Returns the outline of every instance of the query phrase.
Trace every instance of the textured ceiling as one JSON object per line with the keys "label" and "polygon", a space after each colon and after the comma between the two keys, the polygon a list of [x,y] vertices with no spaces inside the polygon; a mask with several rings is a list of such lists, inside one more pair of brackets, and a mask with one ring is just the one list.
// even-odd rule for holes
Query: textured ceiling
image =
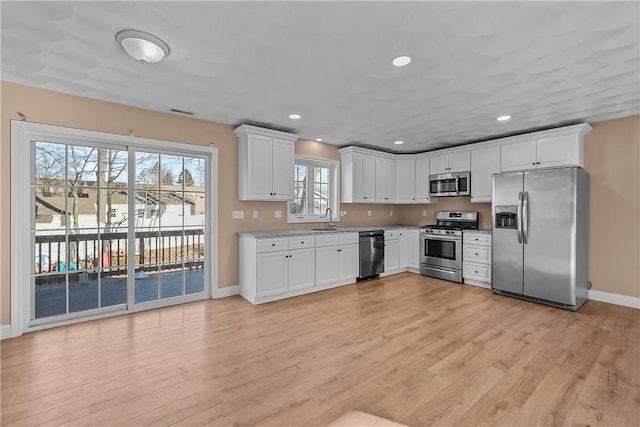
{"label": "textured ceiling", "polygon": [[[354,143],[398,151],[421,151],[528,130],[581,121],[596,121],[640,113],[640,2],[28,2],[1,2],[2,79],[34,86],[161,111],[175,108],[194,112],[197,118],[230,124],[253,123],[296,132],[302,136],[341,145]],[[143,30],[162,38],[171,46],[171,54],[160,64],[144,65],[129,58],[115,41],[117,31],[128,28]],[[403,69],[392,66],[390,60],[399,55],[410,55],[413,61]],[[514,119],[497,123],[496,117],[507,113]],[[297,122],[287,117],[293,112],[303,115]],[[398,138],[407,141],[403,146],[392,145]]]}

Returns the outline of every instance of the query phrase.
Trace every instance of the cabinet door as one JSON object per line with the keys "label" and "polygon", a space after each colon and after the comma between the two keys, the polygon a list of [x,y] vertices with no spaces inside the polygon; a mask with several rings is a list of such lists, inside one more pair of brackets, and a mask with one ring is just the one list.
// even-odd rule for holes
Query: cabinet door
{"label": "cabinet door", "polygon": [[515,143],[507,143],[501,147],[501,171],[504,172],[534,169],[536,160],[536,141],[534,140]]}
{"label": "cabinet door", "polygon": [[[247,177],[248,181],[247,196],[249,199],[258,200],[263,199],[272,200],[272,145],[271,138],[264,137],[256,135],[249,135],[247,142],[247,154],[248,158],[247,167]],[[292,165],[291,170],[294,170]]]}
{"label": "cabinet door", "polygon": [[295,157],[295,150],[294,143],[290,141],[281,140],[273,138],[272,143],[272,185],[273,199],[278,200],[293,200],[293,189],[294,185],[293,181]]}
{"label": "cabinet door", "polygon": [[340,270],[340,257],[339,246],[329,246],[325,247],[316,247],[315,282],[317,286],[333,283],[340,279],[342,273]]}
{"label": "cabinet door", "polygon": [[398,230],[398,267],[402,269],[408,267],[410,262],[410,236],[407,230]]}
{"label": "cabinet door", "polygon": [[430,157],[430,174],[434,174],[445,173],[449,172],[449,154],[441,154],[443,155],[438,155]]}
{"label": "cabinet door", "polygon": [[349,245],[345,245],[341,247],[340,256],[340,275],[343,280],[354,280],[358,277],[359,273],[359,244],[351,244]]}
{"label": "cabinet door", "polygon": [[430,163],[430,157],[425,157],[416,159],[416,203],[431,203],[431,199],[429,195],[429,185]]}
{"label": "cabinet door", "polygon": [[416,160],[412,159],[396,159],[396,203],[415,203],[416,199]]}
{"label": "cabinet door", "polygon": [[409,240],[409,259],[408,268],[420,269],[420,262],[419,255],[420,251],[419,232],[418,230],[408,230]]}
{"label": "cabinet door", "polygon": [[258,297],[279,294],[287,291],[287,275],[288,263],[287,252],[269,252],[267,253],[261,253],[257,254],[257,290],[256,294]]}
{"label": "cabinet door", "polygon": [[500,173],[500,146],[495,146],[471,151],[471,202],[490,202],[492,195],[492,175],[495,173]]}
{"label": "cabinet door", "polygon": [[458,152],[449,154],[449,172],[455,172],[470,171],[470,151],[464,151],[462,152]]}
{"label": "cabinet door", "polygon": [[375,200],[379,203],[393,203],[395,199],[395,160],[384,158],[375,158]]}
{"label": "cabinet door", "polygon": [[580,148],[580,142],[578,137],[574,136],[562,136],[558,137],[541,139],[537,140],[537,168],[548,167],[579,166],[583,166],[583,161]]}
{"label": "cabinet door", "polygon": [[399,249],[398,238],[393,240],[385,240],[385,272],[389,272],[398,269],[399,255]]}
{"label": "cabinet door", "polygon": [[313,287],[315,282],[315,248],[308,248],[291,251],[289,252],[288,265],[288,289],[291,290]]}
{"label": "cabinet door", "polygon": [[375,203],[375,191],[376,161],[376,157],[369,155],[364,155],[364,171],[363,178],[364,196],[364,200],[369,203]]}

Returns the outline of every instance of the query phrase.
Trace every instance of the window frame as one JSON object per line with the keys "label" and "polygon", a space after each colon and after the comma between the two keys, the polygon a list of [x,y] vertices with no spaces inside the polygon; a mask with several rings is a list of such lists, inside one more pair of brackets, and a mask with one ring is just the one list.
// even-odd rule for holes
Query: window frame
{"label": "window frame", "polygon": [[[330,180],[329,187],[330,191],[328,204],[331,209],[333,222],[336,223],[340,221],[340,162],[336,160],[309,156],[295,155],[294,168],[296,164],[302,164],[309,166],[325,167],[330,169]],[[287,202],[287,223],[318,223],[329,222],[330,218],[324,216],[324,213],[319,215],[315,214],[299,215],[292,214],[290,210],[289,202]],[[313,194],[313,182],[308,182],[307,185],[310,190],[306,194]],[[291,173],[295,173],[295,168]]]}
{"label": "window frame", "polygon": [[[32,192],[30,188],[32,180],[32,161],[35,157],[35,145],[33,141],[49,141],[75,145],[88,145],[105,148],[122,147],[131,153],[130,148],[147,151],[170,152],[185,156],[192,155],[209,157],[207,172],[207,207],[210,217],[205,226],[209,236],[205,242],[209,257],[210,266],[205,276],[205,292],[191,299],[195,300],[220,297],[223,293],[218,290],[218,182],[217,178],[218,164],[218,148],[176,142],[159,140],[44,124],[12,120],[11,125],[11,244],[11,324],[10,337],[17,337],[27,332],[171,305],[174,303],[169,299],[148,305],[140,304],[130,306],[125,310],[94,312],[85,311],[55,323],[39,324],[30,319],[31,309],[31,286],[25,286],[25,274],[30,276],[33,256],[20,256],[16,254],[32,254],[31,241]],[[186,297],[183,302],[188,302]]]}

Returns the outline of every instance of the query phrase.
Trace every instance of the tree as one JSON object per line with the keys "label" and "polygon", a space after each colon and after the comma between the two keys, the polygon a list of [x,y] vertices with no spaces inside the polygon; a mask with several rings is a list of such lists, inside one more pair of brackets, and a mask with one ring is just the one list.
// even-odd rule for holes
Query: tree
{"label": "tree", "polygon": [[166,170],[162,178],[162,184],[165,185],[173,185],[174,181],[174,176],[171,170]]}
{"label": "tree", "polygon": [[188,169],[185,168],[184,171],[179,174],[178,180],[178,184],[184,184],[185,187],[191,187],[194,185],[194,181],[193,177],[191,173]]}

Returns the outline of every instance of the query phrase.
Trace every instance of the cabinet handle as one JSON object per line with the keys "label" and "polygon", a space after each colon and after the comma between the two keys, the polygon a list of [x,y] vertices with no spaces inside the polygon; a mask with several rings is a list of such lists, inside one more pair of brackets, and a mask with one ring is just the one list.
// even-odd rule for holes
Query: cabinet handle
{"label": "cabinet handle", "polygon": [[272,243],[272,246],[274,247],[277,245],[274,243]]}
{"label": "cabinet handle", "polygon": [[302,241],[301,240],[301,244],[304,244],[306,242]]}
{"label": "cabinet handle", "polygon": [[475,253],[476,256],[478,256],[478,253]]}
{"label": "cabinet handle", "polygon": [[475,273],[478,274],[478,271],[476,269]]}
{"label": "cabinet handle", "polygon": [[540,165],[540,162],[536,162],[537,165]]}
{"label": "cabinet handle", "polygon": [[476,238],[474,239],[477,241],[480,239]]}
{"label": "cabinet handle", "polygon": [[535,165],[535,162],[532,162],[532,165]]}

